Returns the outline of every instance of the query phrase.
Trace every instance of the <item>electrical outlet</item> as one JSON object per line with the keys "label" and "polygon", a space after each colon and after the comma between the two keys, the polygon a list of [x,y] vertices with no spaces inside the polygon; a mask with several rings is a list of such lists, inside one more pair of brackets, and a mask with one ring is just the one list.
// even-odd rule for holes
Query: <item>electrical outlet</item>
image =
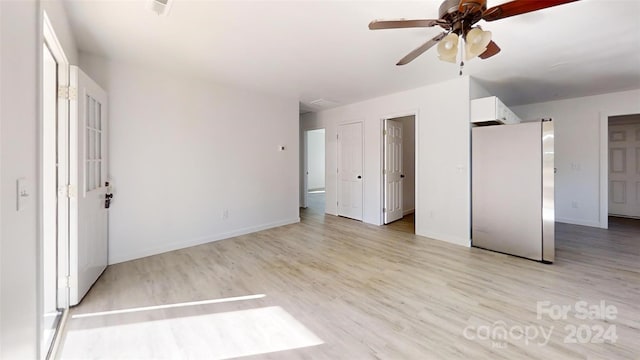
{"label": "electrical outlet", "polygon": [[577,209],[578,207],[578,202],[576,201],[572,201],[571,204],[572,208]]}
{"label": "electrical outlet", "polygon": [[227,220],[229,216],[229,212],[228,209],[223,209],[222,216],[222,218],[223,220]]}

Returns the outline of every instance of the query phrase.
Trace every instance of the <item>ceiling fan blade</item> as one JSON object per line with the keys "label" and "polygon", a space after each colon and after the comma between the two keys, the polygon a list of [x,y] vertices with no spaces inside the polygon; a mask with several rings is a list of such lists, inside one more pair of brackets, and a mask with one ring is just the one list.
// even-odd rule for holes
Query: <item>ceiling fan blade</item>
{"label": "ceiling fan blade", "polygon": [[432,47],[445,37],[448,34],[445,32],[443,32],[412,51],[404,57],[395,65],[399,65],[398,66],[407,64]]}
{"label": "ceiling fan blade", "polygon": [[513,16],[535,11],[555,6],[577,1],[579,0],[516,0],[487,9],[483,14],[483,19],[486,21],[493,21]]}
{"label": "ceiling fan blade", "polygon": [[436,19],[418,19],[414,20],[402,19],[397,20],[376,20],[372,21],[369,25],[370,30],[390,29],[401,28],[430,27],[442,24],[442,20]]}
{"label": "ceiling fan blade", "polygon": [[501,51],[500,47],[493,41],[492,41],[487,45],[487,49],[481,54],[477,56],[482,59],[486,59],[493,56],[497,54]]}

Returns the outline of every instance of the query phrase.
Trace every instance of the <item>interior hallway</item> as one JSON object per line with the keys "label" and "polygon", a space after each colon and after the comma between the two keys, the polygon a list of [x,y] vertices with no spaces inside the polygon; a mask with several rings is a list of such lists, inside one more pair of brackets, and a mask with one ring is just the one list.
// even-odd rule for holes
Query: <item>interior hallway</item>
{"label": "interior hallway", "polygon": [[307,195],[307,211],[320,214],[325,214],[325,202],[326,198],[324,189],[323,191],[310,191]]}
{"label": "interior hallway", "polygon": [[[279,359],[353,359],[374,358],[397,359],[542,358],[565,359],[584,358],[631,359],[640,354],[640,282],[640,221],[612,219],[608,230],[557,223],[557,261],[550,265],[474,248],[466,248],[424,238],[388,227],[379,227],[308,210],[302,210],[300,223],[110,266],[80,305],[71,311],[62,358],[134,357],[147,358],[227,357],[256,354],[256,358]],[[498,347],[491,340],[469,339],[462,333],[468,327],[490,326],[503,320],[507,327],[533,325],[554,328],[549,343],[543,346],[511,338]],[[602,300],[617,307],[617,318],[609,321],[568,319],[555,321],[547,317],[536,319],[536,302],[546,300],[558,305],[571,305],[582,299],[596,305]],[[565,325],[615,325],[618,338],[615,344],[566,344]],[[242,296],[265,294],[257,299],[78,318],[74,316],[102,311]]]}

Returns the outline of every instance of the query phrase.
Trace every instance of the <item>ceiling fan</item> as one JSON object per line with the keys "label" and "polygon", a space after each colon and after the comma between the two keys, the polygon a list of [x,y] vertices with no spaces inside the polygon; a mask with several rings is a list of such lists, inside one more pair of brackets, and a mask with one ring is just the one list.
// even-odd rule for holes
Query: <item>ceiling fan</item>
{"label": "ceiling fan", "polygon": [[491,38],[491,32],[482,30],[479,26],[473,26],[481,20],[493,21],[572,2],[579,0],[515,0],[496,6],[487,9],[486,0],[444,0],[440,6],[438,19],[422,19],[374,20],[369,25],[370,30],[405,28],[422,28],[439,26],[445,30],[412,51],[400,60],[396,65],[403,65],[407,64],[432,47],[437,44],[440,60],[455,63],[458,53],[458,42],[461,37],[464,42],[464,60],[468,60],[477,56],[482,59],[486,59],[499,53],[501,49]]}

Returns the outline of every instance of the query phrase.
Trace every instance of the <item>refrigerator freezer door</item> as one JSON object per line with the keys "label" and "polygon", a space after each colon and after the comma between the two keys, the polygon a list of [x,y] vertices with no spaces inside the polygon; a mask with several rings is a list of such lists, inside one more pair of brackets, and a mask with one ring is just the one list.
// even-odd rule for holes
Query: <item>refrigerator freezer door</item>
{"label": "refrigerator freezer door", "polygon": [[472,242],[474,246],[541,261],[542,257],[542,160],[541,122],[512,125],[476,127],[472,131]]}

